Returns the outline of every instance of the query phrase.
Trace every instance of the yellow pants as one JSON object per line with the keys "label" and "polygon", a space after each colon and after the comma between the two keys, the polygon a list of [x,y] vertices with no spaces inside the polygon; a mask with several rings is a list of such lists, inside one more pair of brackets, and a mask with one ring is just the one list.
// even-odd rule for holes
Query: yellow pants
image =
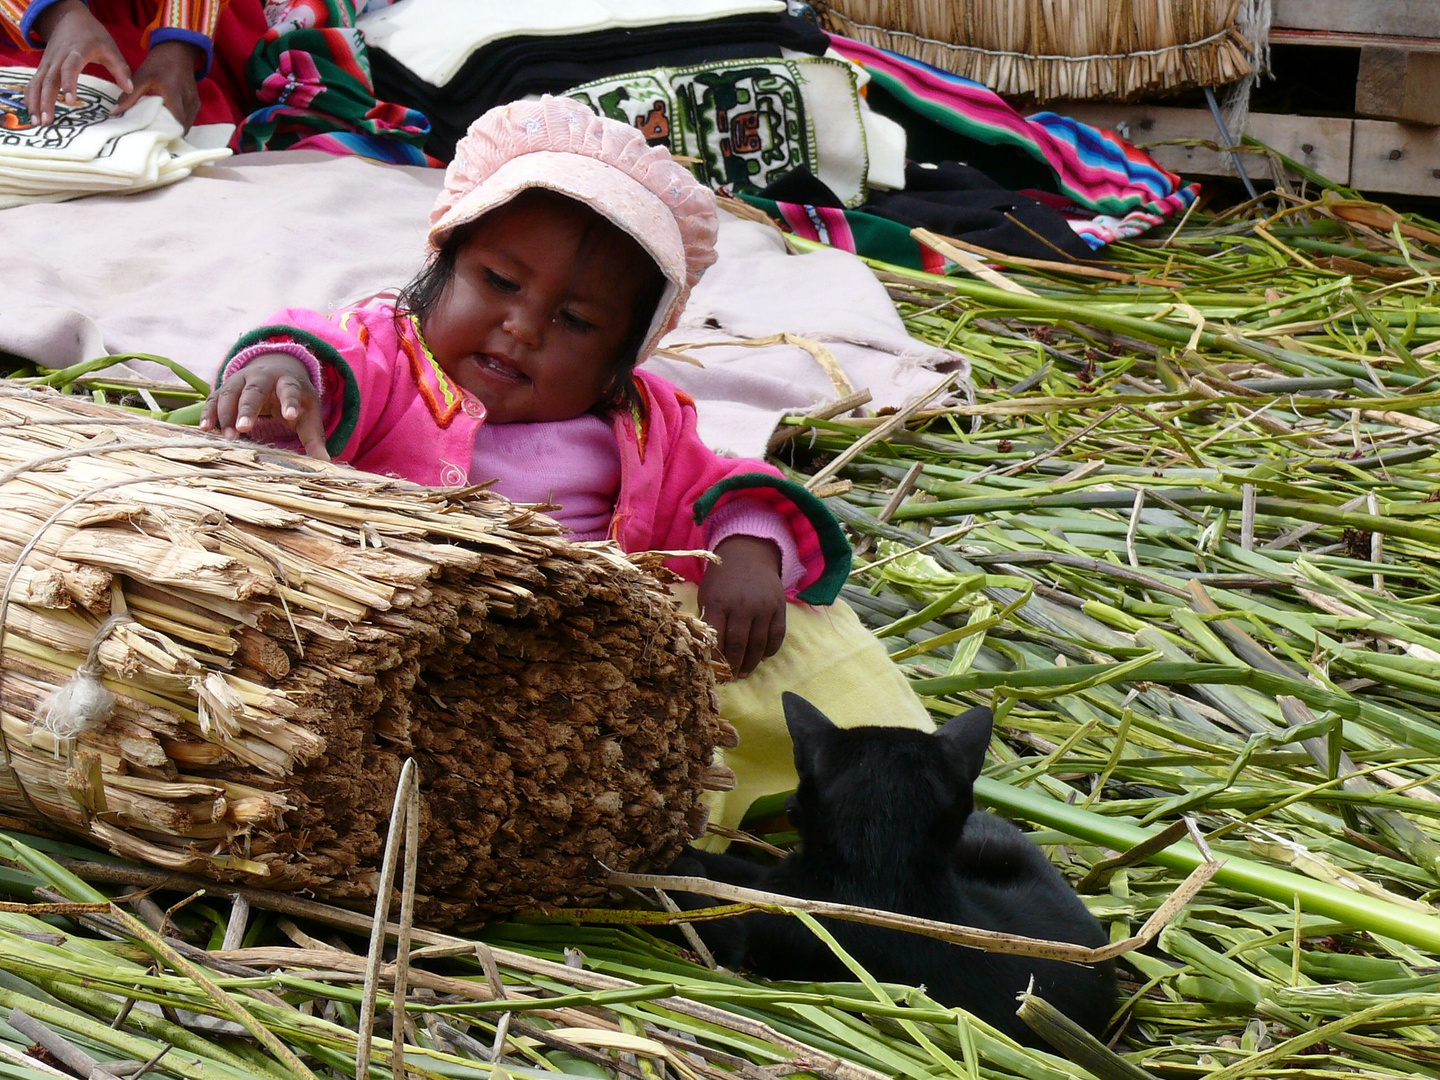
{"label": "yellow pants", "polygon": [[[788,689],[809,700],[842,728],[861,726],[899,726],[933,732],[934,722],[884,648],[843,600],[828,607],[788,604],[785,642],[777,654],[762,662],[747,678],[724,683],[719,689],[720,713],[739,732],[739,746],[717,753],[717,759],[734,771],[738,783],[732,792],[706,792],[711,823],[734,829],[756,799],[793,790],[797,782],[790,739],[781,707],[781,694]],[[696,586],[687,583],[671,587],[686,611],[697,613]]]}

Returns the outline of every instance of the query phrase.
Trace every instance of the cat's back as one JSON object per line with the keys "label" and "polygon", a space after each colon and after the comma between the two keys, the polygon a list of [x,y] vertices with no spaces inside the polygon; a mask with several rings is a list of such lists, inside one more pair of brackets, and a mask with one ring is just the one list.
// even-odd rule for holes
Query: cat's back
{"label": "cat's back", "polygon": [[1046,937],[1095,948],[1106,942],[1104,930],[1054,864],[1024,832],[1011,823],[988,812],[976,811],[967,820],[954,854],[953,865],[961,897],[955,906],[984,921],[984,928],[1035,936],[1035,926],[1047,927]]}

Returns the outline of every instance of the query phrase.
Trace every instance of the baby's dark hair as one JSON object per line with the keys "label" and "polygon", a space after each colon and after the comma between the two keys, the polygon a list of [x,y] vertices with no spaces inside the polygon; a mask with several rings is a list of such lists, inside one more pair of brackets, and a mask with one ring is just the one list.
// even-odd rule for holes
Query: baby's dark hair
{"label": "baby's dark hair", "polygon": [[[629,407],[637,401],[632,374],[640,359],[639,354],[665,289],[665,279],[654,261],[638,242],[608,219],[580,201],[548,189],[531,187],[497,209],[516,206],[525,200],[554,200],[571,207],[580,207],[592,220],[586,227],[587,236],[594,228],[605,231],[614,243],[632,248],[639,265],[650,269],[647,278],[638,292],[629,329],[606,373],[602,399],[595,408],[600,411]],[[480,226],[483,217],[452,230],[435,256],[399,293],[395,312],[413,314],[422,324],[440,301],[454,275],[458,255]]]}

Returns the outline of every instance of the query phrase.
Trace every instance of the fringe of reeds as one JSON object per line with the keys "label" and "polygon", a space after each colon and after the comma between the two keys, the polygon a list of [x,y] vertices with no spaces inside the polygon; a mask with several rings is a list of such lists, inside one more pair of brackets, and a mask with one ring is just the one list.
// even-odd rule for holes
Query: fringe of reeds
{"label": "fringe of reeds", "polygon": [[[372,896],[386,817],[403,756],[415,755],[424,774],[427,804],[420,890],[430,919],[601,894],[605,867],[662,863],[704,824],[699,791],[728,780],[709,763],[722,734],[704,625],[680,614],[656,580],[607,544],[573,545],[544,516],[483,491],[433,491],[259,447],[229,443],[52,392],[0,389],[0,811],[10,819],[78,834],[144,863],[347,898]],[[90,722],[54,700],[88,666],[114,698],[112,709]]]}
{"label": "fringe of reeds", "polygon": [[1068,99],[1127,100],[1153,93],[1235,82],[1251,72],[1250,45],[1235,29],[1239,0],[1202,0],[1179,5],[1163,0],[1082,0],[1070,5],[1042,0],[845,0],[817,5],[829,30],[911,57],[974,80],[1003,95],[1040,102]]}

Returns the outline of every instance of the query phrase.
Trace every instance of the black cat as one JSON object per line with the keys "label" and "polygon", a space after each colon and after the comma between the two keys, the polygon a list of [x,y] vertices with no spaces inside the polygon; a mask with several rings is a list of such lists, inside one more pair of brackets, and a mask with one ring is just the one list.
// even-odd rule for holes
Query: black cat
{"label": "black cat", "polygon": [[[982,706],[953,719],[934,735],[901,728],[867,727],[842,730],[805,699],[788,692],[782,698],[800,782],[788,810],[802,840],[796,850],[771,869],[737,857],[689,849],[671,866],[671,873],[695,875],[797,897],[860,905],[993,930],[1096,947],[1108,941],[1102,928],[1046,856],[1011,823],[974,807],[973,788],[990,741],[994,715]],[[1101,1034],[1113,1009],[1116,991],[1113,964],[1082,965],[974,950],[903,932],[827,918],[824,923],[846,951],[882,981],[924,986],[935,1001],[963,1008],[1025,1044],[1044,1045],[1016,1015],[1016,996],[1034,980],[1035,992],[1094,1034]],[[719,962],[774,978],[807,981],[840,981],[854,978],[829,949],[794,918],[757,914],[696,925]],[[686,895],[690,907],[714,902]]]}

